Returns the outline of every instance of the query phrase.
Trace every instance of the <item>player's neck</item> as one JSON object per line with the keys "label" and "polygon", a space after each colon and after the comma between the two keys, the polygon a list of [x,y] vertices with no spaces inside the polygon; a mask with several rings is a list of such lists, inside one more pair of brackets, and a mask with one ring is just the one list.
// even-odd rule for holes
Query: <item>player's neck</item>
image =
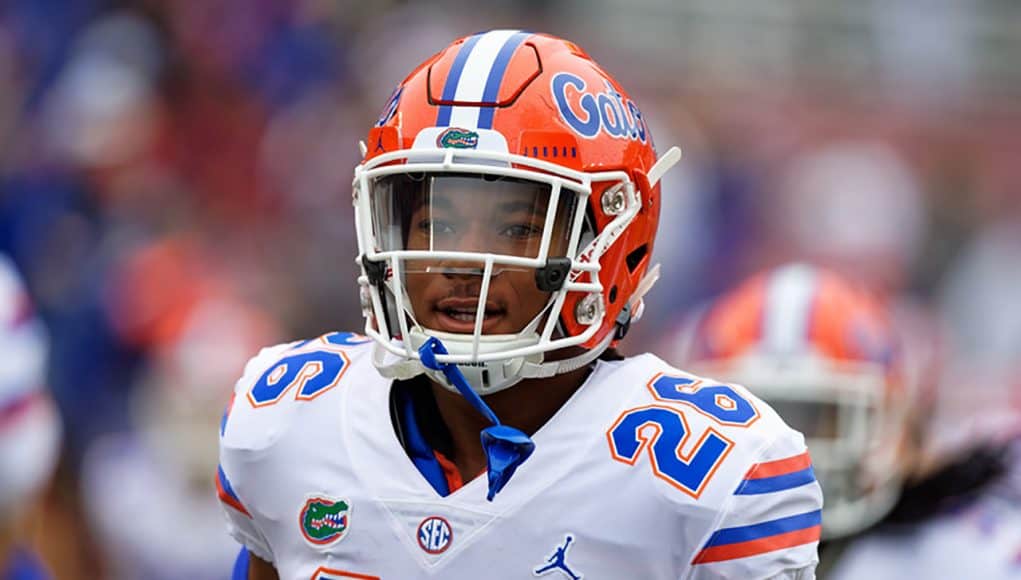
{"label": "player's neck", "polygon": [[[583,384],[590,370],[588,367],[549,378],[525,380],[515,386],[486,397],[485,400],[503,423],[517,428],[531,436],[549,420]],[[461,396],[433,383],[432,388],[441,418],[450,434],[453,456],[449,458],[454,462],[465,481],[473,479],[486,468],[486,461],[478,433],[490,424]]]}

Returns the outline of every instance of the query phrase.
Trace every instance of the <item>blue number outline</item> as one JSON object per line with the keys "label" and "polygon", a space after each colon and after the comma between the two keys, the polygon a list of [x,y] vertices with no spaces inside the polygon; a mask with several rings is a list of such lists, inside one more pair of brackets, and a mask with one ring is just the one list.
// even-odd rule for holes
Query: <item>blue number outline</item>
{"label": "blue number outline", "polygon": [[[712,427],[707,428],[686,455],[682,451],[692,434],[683,410],[657,403],[629,409],[622,413],[606,433],[613,459],[631,466],[635,466],[643,450],[647,451],[654,475],[697,500],[734,446],[734,442]],[[626,420],[638,414],[647,414],[651,409],[665,412],[661,417],[677,418],[678,422],[669,424],[652,417],[634,426],[626,427]],[[634,447],[629,451],[621,448],[617,436]],[[650,438],[641,433],[646,427],[651,427],[656,431]],[[717,446],[715,452],[705,446],[710,444]],[[694,476],[694,485],[688,481]]]}
{"label": "blue number outline", "polygon": [[[744,397],[733,386],[716,383],[707,383],[702,379],[695,379],[658,373],[647,384],[647,388],[657,401],[686,405],[717,423],[723,425],[745,428],[751,427],[762,415],[752,401]],[[742,420],[727,420],[720,417],[718,412],[729,412],[725,409],[720,410],[718,404],[715,412],[705,409],[696,398],[701,390],[707,392],[711,390],[726,390],[722,394],[734,402],[738,411],[744,402],[752,412],[752,416]],[[659,388],[665,382],[674,382],[663,391]],[[714,399],[714,404],[717,399],[718,395]]]}
{"label": "blue number outline", "polygon": [[[282,357],[269,366],[247,390],[246,399],[253,408],[260,408],[274,405],[283,400],[288,392],[295,390],[294,399],[304,401],[312,400],[330,390],[338,384],[350,365],[350,361],[343,349],[328,339],[333,335],[325,335],[315,340],[302,343],[288,351],[287,356]],[[307,359],[311,356],[320,355],[320,360],[304,360],[289,382],[273,396],[258,400],[253,392],[265,382],[267,386],[272,387],[285,378],[291,369],[289,365],[294,364],[296,359]],[[313,391],[308,389],[308,383],[319,378],[325,372],[336,372],[335,376],[324,385],[317,385]],[[335,357],[340,366],[333,367],[326,358]]]}

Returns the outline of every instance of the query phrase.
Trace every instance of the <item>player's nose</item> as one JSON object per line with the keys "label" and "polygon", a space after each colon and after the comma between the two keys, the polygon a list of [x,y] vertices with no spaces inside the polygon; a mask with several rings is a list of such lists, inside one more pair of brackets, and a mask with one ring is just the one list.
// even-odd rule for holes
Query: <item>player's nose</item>
{"label": "player's nose", "polygon": [[470,221],[464,225],[462,229],[463,233],[458,240],[458,248],[460,251],[473,252],[489,252],[492,248],[492,225],[480,219]]}
{"label": "player's nose", "polygon": [[[491,240],[488,239],[487,224],[474,221],[465,224],[452,250],[458,252],[485,253],[491,251]],[[480,277],[484,272],[485,265],[479,258],[451,258],[442,262],[444,274],[450,277],[464,278],[469,277]]]}

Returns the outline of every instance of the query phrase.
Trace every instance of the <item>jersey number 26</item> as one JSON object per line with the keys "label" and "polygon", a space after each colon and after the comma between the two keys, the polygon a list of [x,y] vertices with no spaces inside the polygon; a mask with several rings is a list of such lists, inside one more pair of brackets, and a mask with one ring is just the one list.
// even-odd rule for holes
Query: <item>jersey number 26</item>
{"label": "jersey number 26", "polygon": [[611,454],[614,459],[630,465],[635,465],[643,450],[647,450],[654,474],[676,488],[697,499],[717,469],[735,444],[711,425],[702,433],[694,444],[689,443],[692,433],[684,411],[693,410],[708,417],[716,424],[748,428],[760,415],[753,405],[731,386],[705,383],[699,380],[683,377],[675,377],[659,374],[649,382],[648,387],[656,400],[662,402],[630,409],[623,413],[607,433]]}

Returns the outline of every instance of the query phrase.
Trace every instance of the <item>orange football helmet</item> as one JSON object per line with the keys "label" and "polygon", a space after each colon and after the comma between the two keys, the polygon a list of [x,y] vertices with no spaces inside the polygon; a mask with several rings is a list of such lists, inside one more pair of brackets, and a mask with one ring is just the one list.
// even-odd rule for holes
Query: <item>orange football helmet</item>
{"label": "orange football helmet", "polygon": [[[659,179],[681,156],[676,147],[658,160],[646,120],[623,88],[575,44],[549,35],[498,29],[459,39],[417,67],[395,90],[362,147],[364,159],[356,169],[353,183],[365,333],[377,341],[376,363],[384,375],[401,379],[425,372],[448,387],[442,372],[423,369],[417,350],[429,337],[441,338],[450,354],[436,357],[440,363],[457,363],[476,392],[488,394],[511,386],[523,378],[551,376],[586,365],[625,333],[656,273],[648,267],[659,216]],[[477,277],[479,292],[455,314],[466,326],[459,332],[421,326],[406,290],[408,274],[427,273]],[[518,332],[484,333],[489,282],[509,270],[534,270],[536,288],[546,297],[545,308]],[[529,230],[513,229],[514,243],[474,236],[471,244],[452,240],[460,220],[414,222],[423,206],[451,205],[451,198],[473,207],[471,215],[498,216],[509,207],[523,206]],[[569,346],[585,350],[567,358],[543,355]],[[470,202],[450,195],[470,189]]]}
{"label": "orange football helmet", "polygon": [[904,383],[900,342],[885,308],[868,293],[831,272],[805,265],[789,265],[755,276],[713,302],[688,325],[680,340],[681,357],[693,371],[742,384],[769,403],[790,426],[804,433],[826,499],[822,521],[824,538],[833,538],[855,533],[878,521],[895,505],[910,467],[911,424],[909,420],[911,399]]}

